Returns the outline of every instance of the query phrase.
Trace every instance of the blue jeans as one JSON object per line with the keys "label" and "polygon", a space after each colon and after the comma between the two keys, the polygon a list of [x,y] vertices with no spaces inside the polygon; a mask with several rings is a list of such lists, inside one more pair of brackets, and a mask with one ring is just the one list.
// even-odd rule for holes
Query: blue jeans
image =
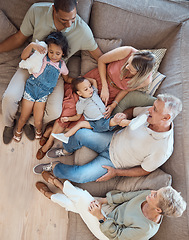
{"label": "blue jeans", "polygon": [[81,129],[76,132],[76,134],[69,138],[69,142],[67,144],[63,142],[63,146],[66,151],[71,152],[81,148],[82,146],[86,146],[100,154],[90,162],[81,166],[75,165],[68,165],[61,163],[57,164],[54,169],[53,172],[56,177],[69,180],[73,182],[84,183],[94,181],[100,177],[107,173],[107,169],[103,168],[102,165],[114,167],[114,166],[110,159],[109,152],[109,145],[111,141],[114,132],[106,132],[100,133],[94,132],[89,129]]}

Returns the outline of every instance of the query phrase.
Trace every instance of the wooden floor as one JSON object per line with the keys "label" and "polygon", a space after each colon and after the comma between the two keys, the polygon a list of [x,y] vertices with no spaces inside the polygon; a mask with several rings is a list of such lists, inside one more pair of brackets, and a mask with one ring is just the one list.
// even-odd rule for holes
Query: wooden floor
{"label": "wooden floor", "polygon": [[[68,216],[66,211],[62,208],[44,197],[35,187],[35,183],[42,180],[41,176],[33,174],[33,167],[41,162],[49,162],[49,160],[46,156],[43,160],[39,161],[35,157],[37,149],[39,148],[39,144],[37,140],[29,141],[24,134],[20,143],[17,143],[13,141],[8,145],[4,145],[2,139],[3,126],[2,121],[2,114],[0,114],[0,239],[3,240],[66,240]],[[49,185],[52,191],[56,189]]]}

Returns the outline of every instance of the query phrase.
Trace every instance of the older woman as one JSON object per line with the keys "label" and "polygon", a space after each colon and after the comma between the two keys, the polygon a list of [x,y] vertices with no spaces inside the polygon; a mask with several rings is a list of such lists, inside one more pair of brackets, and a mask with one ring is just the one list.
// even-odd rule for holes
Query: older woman
{"label": "older woman", "polygon": [[[129,93],[140,89],[144,89],[148,87],[152,80],[152,72],[155,62],[155,57],[151,52],[147,51],[139,51],[133,47],[123,46],[125,47],[120,47],[102,55],[98,61],[98,67],[85,74],[84,78],[92,78],[96,80],[98,87],[98,91],[102,100],[107,107],[104,116],[108,118],[119,102]],[[65,129],[73,127],[77,122],[62,122],[63,117],[67,117],[72,116],[76,114],[76,110],[75,105],[78,100],[78,96],[71,91],[70,85],[65,84],[65,95],[62,108],[62,113],[60,118],[55,122],[54,127],[45,132],[40,143],[41,147],[38,151],[36,156],[39,160],[43,158],[46,152],[52,147],[54,139],[51,135],[49,138],[51,131],[54,133],[62,133]],[[150,95],[147,99],[145,95],[146,105],[152,105],[155,98],[150,97]]]}
{"label": "older woman", "polygon": [[107,193],[105,198],[94,199],[88,192],[73,186],[69,181],[65,181],[64,185],[49,172],[43,172],[42,175],[45,181],[54,185],[63,191],[63,194],[51,192],[47,185],[41,182],[37,182],[36,186],[39,191],[54,202],[59,204],[67,210],[79,213],[90,230],[99,240],[116,239],[121,239],[128,240],[126,239],[139,240],[147,240],[156,234],[162,221],[163,216],[174,217],[180,217],[186,208],[186,204],[180,194],[170,186],[161,188],[157,191],[152,191],[146,190],[126,193],[115,190]]}

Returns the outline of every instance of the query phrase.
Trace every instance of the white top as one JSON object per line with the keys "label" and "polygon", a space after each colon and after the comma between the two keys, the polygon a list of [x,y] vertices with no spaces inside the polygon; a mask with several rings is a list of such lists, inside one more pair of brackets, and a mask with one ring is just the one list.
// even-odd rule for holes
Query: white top
{"label": "white top", "polygon": [[[116,168],[129,168],[137,166],[141,166],[144,170],[149,172],[153,171],[159,167],[168,160],[171,155],[173,151],[173,145],[174,141],[173,136],[173,122],[170,130],[166,132],[156,132],[148,128],[148,123],[146,122],[135,130],[131,130],[129,126],[119,131],[114,133],[111,141],[109,150],[110,158],[112,162]],[[150,107],[138,107],[134,109],[133,116],[139,116],[142,114],[148,114],[147,109]]]}
{"label": "white top", "polygon": [[[54,24],[53,17],[53,10],[52,3],[42,2],[44,3],[36,3],[32,5],[26,14],[22,23],[20,29],[23,34],[28,37],[32,35],[32,41],[38,40],[40,41],[44,39],[48,35],[52,32],[57,30]],[[67,59],[63,59],[66,61],[75,53],[79,50],[86,50],[91,51],[95,50],[98,46],[94,39],[92,32],[88,25],[77,15],[75,21],[69,28],[66,28],[61,31],[66,37],[68,41],[69,47],[69,51]]]}
{"label": "white top", "polygon": [[93,86],[93,90],[94,89],[92,97],[88,98],[85,98],[79,97],[78,103],[77,101],[76,106],[76,110],[78,114],[83,114],[86,120],[90,121],[98,120],[104,117],[103,113],[104,113],[106,108],[104,104],[98,94],[98,90]]}

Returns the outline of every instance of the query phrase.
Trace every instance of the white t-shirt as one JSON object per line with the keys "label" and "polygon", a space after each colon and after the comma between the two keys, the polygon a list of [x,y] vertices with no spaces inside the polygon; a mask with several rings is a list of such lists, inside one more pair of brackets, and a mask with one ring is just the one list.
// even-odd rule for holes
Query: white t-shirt
{"label": "white t-shirt", "polygon": [[[114,133],[111,141],[109,150],[110,158],[112,162],[116,168],[129,168],[137,166],[141,166],[144,170],[149,172],[153,171],[159,167],[168,160],[171,155],[173,151],[173,145],[174,141],[173,136],[173,122],[170,130],[166,132],[156,132],[148,128],[148,123],[146,122],[138,128],[132,131],[129,126],[119,131]],[[150,107],[138,107],[134,109],[133,115],[138,116],[142,114],[148,114],[147,109]]]}

